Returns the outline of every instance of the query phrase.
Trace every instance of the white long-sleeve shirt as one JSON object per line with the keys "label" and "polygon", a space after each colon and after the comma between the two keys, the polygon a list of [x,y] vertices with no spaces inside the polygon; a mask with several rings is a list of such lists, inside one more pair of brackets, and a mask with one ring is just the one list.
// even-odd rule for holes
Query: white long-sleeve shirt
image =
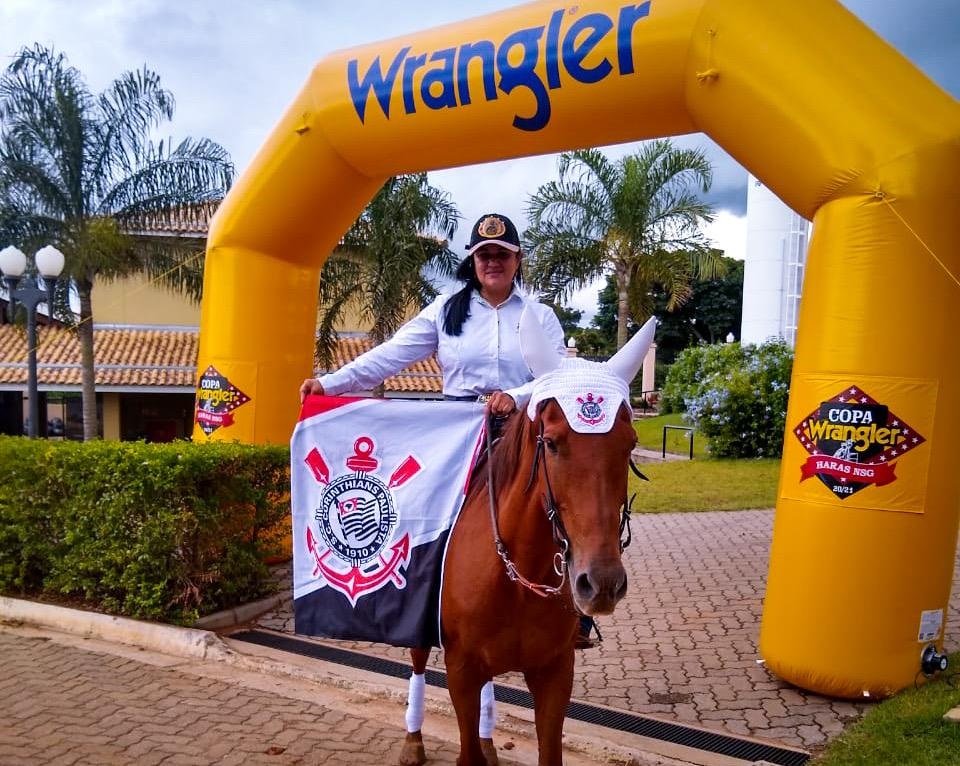
{"label": "white long-sleeve shirt", "polygon": [[558,354],[565,355],[563,332],[554,312],[548,307],[522,295],[515,286],[508,299],[497,307],[492,306],[475,291],[471,293],[470,311],[459,336],[448,335],[443,329],[443,308],[451,296],[441,296],[398,330],[392,338],[368,351],[340,369],[319,379],[327,396],[372,388],[409,365],[436,352],[443,374],[443,395],[459,397],[478,395],[500,390],[510,394],[520,408],[525,405],[530,395],[532,376],[522,356],[519,343],[519,320],[525,306],[533,311]]}

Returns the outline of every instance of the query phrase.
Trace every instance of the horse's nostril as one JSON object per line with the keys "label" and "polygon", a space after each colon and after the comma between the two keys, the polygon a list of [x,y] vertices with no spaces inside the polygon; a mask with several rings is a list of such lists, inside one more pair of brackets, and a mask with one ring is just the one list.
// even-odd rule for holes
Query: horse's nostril
{"label": "horse's nostril", "polygon": [[578,575],[575,581],[575,588],[578,597],[585,601],[589,601],[594,597],[596,590],[588,574],[585,572]]}

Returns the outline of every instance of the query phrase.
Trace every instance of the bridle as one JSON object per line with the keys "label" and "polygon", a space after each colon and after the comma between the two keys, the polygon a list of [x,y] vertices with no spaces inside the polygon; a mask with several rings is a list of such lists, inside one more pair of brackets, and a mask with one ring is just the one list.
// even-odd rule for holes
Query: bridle
{"label": "bridle", "polygon": [[[541,404],[537,412],[539,428],[534,457],[525,491],[529,491],[536,477],[538,467],[542,467],[545,488],[544,511],[551,524],[554,543],[561,549],[554,556],[554,571],[560,578],[560,583],[554,586],[532,582],[522,575],[510,557],[509,552],[499,532],[498,515],[492,465],[493,449],[492,429],[493,421],[492,415],[488,413],[485,426],[486,432],[487,490],[494,541],[497,553],[503,562],[508,579],[519,584],[541,597],[552,597],[560,595],[566,580],[571,544],[556,503],[544,454],[545,444]],[[636,495],[625,497],[621,511],[619,531],[621,553],[630,545],[632,538],[630,523],[631,508]],[[628,466],[642,480],[649,481],[647,477],[641,473],[631,457]]]}

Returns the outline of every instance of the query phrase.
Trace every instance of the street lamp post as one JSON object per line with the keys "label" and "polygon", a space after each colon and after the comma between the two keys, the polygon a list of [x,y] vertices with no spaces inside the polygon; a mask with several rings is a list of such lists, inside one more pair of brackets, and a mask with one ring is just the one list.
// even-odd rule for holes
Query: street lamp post
{"label": "street lamp post", "polygon": [[26,310],[27,320],[28,364],[28,398],[29,438],[36,438],[38,434],[39,411],[37,369],[37,339],[36,310],[41,301],[47,303],[49,314],[52,318],[53,298],[57,280],[64,266],[64,256],[57,248],[48,245],[40,249],[35,255],[35,263],[46,287],[42,290],[34,280],[21,280],[27,261],[25,254],[16,247],[9,246],[0,251],[0,269],[8,290],[9,300],[8,304],[10,320],[14,318],[16,301],[20,301]]}

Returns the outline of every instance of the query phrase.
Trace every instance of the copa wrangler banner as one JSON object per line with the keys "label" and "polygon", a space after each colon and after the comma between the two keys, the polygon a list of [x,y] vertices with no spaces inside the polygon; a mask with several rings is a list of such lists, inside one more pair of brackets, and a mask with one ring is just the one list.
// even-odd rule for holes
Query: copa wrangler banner
{"label": "copa wrangler banner", "polygon": [[960,361],[952,328],[960,326],[960,199],[954,189],[960,170],[960,110],[957,103],[834,0],[779,4],[761,0],[651,0],[640,3],[587,1],[574,4],[531,3],[479,18],[334,53],[322,59],[219,210],[209,233],[202,309],[195,439],[286,443],[298,415],[298,384],[312,374],[319,268],[366,203],[389,175],[656,137],[704,131],[795,210],[815,222],[807,265],[760,643],[766,666],[786,680],[818,692],[848,697],[883,696],[914,682],[925,646],[941,646],[957,537],[960,473],[955,470],[960,403]]}

